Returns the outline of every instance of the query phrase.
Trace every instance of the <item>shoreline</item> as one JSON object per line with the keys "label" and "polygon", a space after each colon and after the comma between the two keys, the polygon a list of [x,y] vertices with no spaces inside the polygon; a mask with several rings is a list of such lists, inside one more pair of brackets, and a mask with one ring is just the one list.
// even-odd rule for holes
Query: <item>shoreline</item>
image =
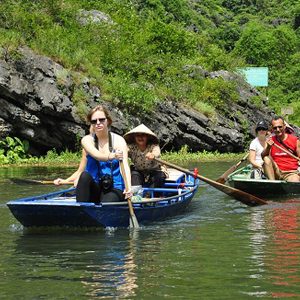
{"label": "shoreline", "polygon": [[[21,161],[14,163],[0,163],[0,168],[19,167],[57,167],[61,166],[66,167],[75,167],[79,164],[81,157],[81,152],[75,153],[67,152],[66,154],[65,152],[59,155],[58,154],[53,157],[53,155],[47,155],[43,157],[33,157],[26,159],[22,159]],[[174,163],[178,163],[189,161],[193,161],[210,162],[217,161],[232,162],[240,160],[246,153],[225,153],[202,151],[204,152],[193,152],[195,153],[188,152],[184,149],[177,152],[164,152],[160,155],[162,160],[169,161]]]}

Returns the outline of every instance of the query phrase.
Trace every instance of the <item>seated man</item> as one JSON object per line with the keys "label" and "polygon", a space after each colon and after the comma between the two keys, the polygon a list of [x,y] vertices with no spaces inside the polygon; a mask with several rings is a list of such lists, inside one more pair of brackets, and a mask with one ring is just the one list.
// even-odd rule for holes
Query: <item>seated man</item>
{"label": "seated man", "polygon": [[[300,157],[300,145],[299,141],[297,137],[286,132],[286,126],[283,118],[279,116],[275,116],[271,122],[272,127],[272,131],[274,135],[267,140],[267,146],[261,155],[264,160],[264,169],[265,173],[270,180],[276,180],[274,179],[285,180],[291,182],[300,182],[300,177],[298,171],[298,160],[287,153],[276,147],[276,144],[290,152],[295,156]],[[269,155],[270,159],[267,159]]]}

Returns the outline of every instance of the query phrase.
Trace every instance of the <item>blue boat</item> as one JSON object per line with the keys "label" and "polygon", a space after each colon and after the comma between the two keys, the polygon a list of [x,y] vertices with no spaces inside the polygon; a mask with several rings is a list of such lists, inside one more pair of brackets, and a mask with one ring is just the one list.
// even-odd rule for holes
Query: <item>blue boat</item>
{"label": "blue boat", "polygon": [[[75,188],[72,188],[42,195],[19,199],[8,202],[7,205],[14,216],[24,227],[52,227],[56,226],[73,227],[129,227],[129,210],[127,202],[103,203],[97,204],[86,202],[76,202],[75,193]],[[192,176],[172,169],[169,178],[167,179],[163,188],[143,188],[143,197],[132,197],[133,209],[139,223],[144,225],[171,217],[184,211],[194,196],[199,186],[199,181]],[[154,192],[156,197],[154,199]]]}

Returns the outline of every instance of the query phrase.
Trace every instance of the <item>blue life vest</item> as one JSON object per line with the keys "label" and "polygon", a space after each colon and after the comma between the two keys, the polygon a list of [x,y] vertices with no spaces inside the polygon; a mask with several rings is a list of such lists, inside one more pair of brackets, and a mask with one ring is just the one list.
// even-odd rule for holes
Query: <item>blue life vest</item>
{"label": "blue life vest", "polygon": [[112,174],[113,176],[114,188],[123,191],[125,188],[124,182],[120,171],[119,160],[115,159],[108,161],[102,162],[104,161],[98,161],[89,155],[87,155],[87,162],[85,171],[89,173],[93,178],[96,183],[99,183],[100,178],[104,175],[106,174],[110,175]]}

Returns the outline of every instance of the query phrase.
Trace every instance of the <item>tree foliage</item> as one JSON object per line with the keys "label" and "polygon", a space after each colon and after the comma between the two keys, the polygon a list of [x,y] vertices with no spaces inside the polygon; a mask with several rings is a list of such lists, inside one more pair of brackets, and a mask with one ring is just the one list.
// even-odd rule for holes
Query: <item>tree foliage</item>
{"label": "tree foliage", "polygon": [[[279,113],[282,105],[291,105],[295,112],[291,119],[300,125],[300,119],[298,103],[299,89],[299,72],[297,65],[299,61],[300,17],[300,5],[298,0],[222,0],[205,0],[199,1],[177,0],[109,0],[54,0],[50,1],[2,0],[0,8],[0,45],[4,49],[1,54],[4,59],[20,45],[27,45],[40,53],[51,57],[76,74],[80,72],[85,76],[89,76],[102,92],[104,99],[111,101],[121,108],[137,114],[151,111],[157,102],[171,99],[202,109],[210,114],[215,110],[222,112],[223,107],[219,105],[223,100],[222,91],[226,99],[235,99],[236,88],[227,82],[219,83],[208,78],[196,78],[187,73],[187,66],[197,66],[208,71],[233,70],[237,67],[254,66],[268,66],[270,75],[269,88],[270,105]],[[110,17],[113,22],[103,22],[81,25],[78,21],[78,13],[82,10],[90,11],[98,10]],[[84,94],[74,88],[74,102],[84,111]],[[254,106],[259,101],[253,99]]]}

